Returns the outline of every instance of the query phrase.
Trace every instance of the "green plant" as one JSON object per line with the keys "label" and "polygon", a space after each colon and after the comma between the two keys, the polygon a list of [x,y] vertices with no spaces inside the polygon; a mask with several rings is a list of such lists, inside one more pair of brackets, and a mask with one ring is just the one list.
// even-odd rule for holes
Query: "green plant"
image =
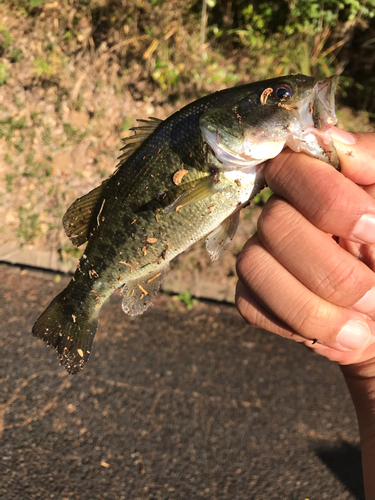
{"label": "green plant", "polygon": [[40,234],[41,230],[39,220],[39,215],[31,213],[29,210],[22,206],[18,208],[19,221],[19,225],[16,231],[17,235],[25,242],[32,242]]}
{"label": "green plant", "polygon": [[45,127],[42,133],[42,138],[43,142],[47,145],[51,143],[52,137],[51,130],[49,126],[45,126]]}
{"label": "green plant", "polygon": [[44,2],[44,0],[29,0],[29,8],[32,9],[36,7],[41,6]]}
{"label": "green plant", "polygon": [[10,32],[9,29],[4,26],[0,24],[0,45],[5,49],[9,47],[12,43],[13,41],[13,37]]}
{"label": "green plant", "polygon": [[264,206],[264,205],[271,196],[272,196],[273,192],[268,188],[266,188],[256,195],[253,199],[253,203],[260,206]]}
{"label": "green plant", "polygon": [[6,188],[7,192],[11,193],[13,186],[13,181],[15,176],[14,173],[7,173],[6,176]]}
{"label": "green plant", "polygon": [[77,135],[77,131],[73,126],[71,123],[68,122],[63,124],[64,131],[68,138],[68,139],[72,139]]}
{"label": "green plant", "polygon": [[186,307],[186,309],[190,310],[198,303],[196,299],[192,298],[192,297],[189,291],[186,288],[186,291],[177,295],[177,300],[181,301]]}
{"label": "green plant", "polygon": [[8,72],[7,68],[4,63],[0,62],[0,85],[2,85],[6,83],[8,79]]}
{"label": "green plant", "polygon": [[33,62],[34,69],[33,71],[38,77],[43,76],[48,76],[52,75],[53,72],[51,64],[46,60],[41,57],[37,57]]}
{"label": "green plant", "polygon": [[153,79],[158,82],[162,89],[165,90],[170,86],[177,86],[179,82],[180,71],[172,62],[164,60],[158,58],[155,63],[155,68],[152,74]]}
{"label": "green plant", "polygon": [[11,60],[15,60],[13,61],[18,62],[22,59],[23,55],[23,51],[21,49],[13,48],[9,51],[9,59]]}

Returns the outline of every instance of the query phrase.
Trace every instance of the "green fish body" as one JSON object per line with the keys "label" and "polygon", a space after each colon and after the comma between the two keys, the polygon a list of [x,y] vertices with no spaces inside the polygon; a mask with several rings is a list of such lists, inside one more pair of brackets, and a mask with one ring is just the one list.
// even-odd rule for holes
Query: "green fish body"
{"label": "green fish body", "polygon": [[127,140],[116,172],[100,186],[73,203],[64,216],[63,223],[66,233],[77,247],[87,241],[87,246],[70,283],[51,303],[34,325],[33,334],[56,348],[61,362],[70,373],[77,373],[88,359],[96,329],[101,306],[117,288],[123,287],[123,311],[134,316],[144,312],[158,291],[170,260],[207,235],[206,246],[212,259],[218,258],[234,236],[238,224],[239,212],[265,185],[261,168],[266,160],[275,156],[287,145],[296,151],[302,151],[338,167],[338,162],[329,131],[336,121],[334,106],[335,77],[321,81],[301,75],[293,75],[224,90],[199,99],[162,121],[156,119],[142,120],[133,137]]}

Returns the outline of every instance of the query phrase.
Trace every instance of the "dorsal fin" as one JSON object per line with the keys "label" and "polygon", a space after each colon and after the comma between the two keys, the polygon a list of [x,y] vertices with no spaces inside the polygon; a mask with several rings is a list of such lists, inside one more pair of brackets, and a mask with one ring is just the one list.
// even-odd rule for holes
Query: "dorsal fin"
{"label": "dorsal fin", "polygon": [[82,197],[77,199],[68,209],[63,217],[63,226],[66,234],[70,239],[74,245],[78,247],[87,241],[92,226],[91,222],[98,214],[101,208],[98,203],[102,195],[103,189],[107,181],[106,180],[99,186]]}
{"label": "dorsal fin", "polygon": [[122,154],[119,158],[122,164],[145,140],[152,134],[162,121],[157,118],[151,117],[147,120],[141,119],[137,120],[137,122],[142,124],[138,126],[129,129],[136,133],[133,136],[127,137],[123,139],[124,145],[121,149]]}

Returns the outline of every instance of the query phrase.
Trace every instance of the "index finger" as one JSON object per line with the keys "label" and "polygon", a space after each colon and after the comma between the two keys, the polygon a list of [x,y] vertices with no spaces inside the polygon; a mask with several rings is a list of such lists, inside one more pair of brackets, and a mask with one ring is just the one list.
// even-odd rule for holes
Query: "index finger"
{"label": "index finger", "polygon": [[[288,201],[312,223],[324,232],[360,243],[375,243],[375,200],[359,186],[329,165],[301,153],[294,153],[286,149],[275,158],[267,162],[265,169],[266,182],[272,191]],[[368,157],[367,153],[360,149],[363,159],[367,161],[371,170],[375,170],[375,160]],[[355,178],[355,167],[343,158],[343,171],[350,171]],[[368,145],[368,137],[363,139]]]}

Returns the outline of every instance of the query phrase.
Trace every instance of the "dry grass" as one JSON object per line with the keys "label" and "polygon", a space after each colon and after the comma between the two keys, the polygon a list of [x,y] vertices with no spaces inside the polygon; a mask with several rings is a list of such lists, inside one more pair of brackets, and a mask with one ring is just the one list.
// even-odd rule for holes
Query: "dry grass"
{"label": "dry grass", "polygon": [[[228,86],[266,76],[272,69],[251,67],[255,60],[243,50],[224,56],[211,44],[200,47],[199,11],[194,13],[194,3],[146,1],[124,2],[117,0],[82,2],[74,0],[44,2],[31,9],[29,0],[0,3],[0,219],[6,223],[0,225],[0,243],[16,241],[41,248],[58,249],[64,254],[75,252],[62,231],[61,219],[67,207],[77,198],[96,186],[114,170],[121,141],[137,118],[152,116],[164,118],[177,108],[203,94]],[[368,117],[362,113],[354,124],[356,129],[369,129]],[[345,110],[342,115],[349,128],[353,123],[353,113]]]}

